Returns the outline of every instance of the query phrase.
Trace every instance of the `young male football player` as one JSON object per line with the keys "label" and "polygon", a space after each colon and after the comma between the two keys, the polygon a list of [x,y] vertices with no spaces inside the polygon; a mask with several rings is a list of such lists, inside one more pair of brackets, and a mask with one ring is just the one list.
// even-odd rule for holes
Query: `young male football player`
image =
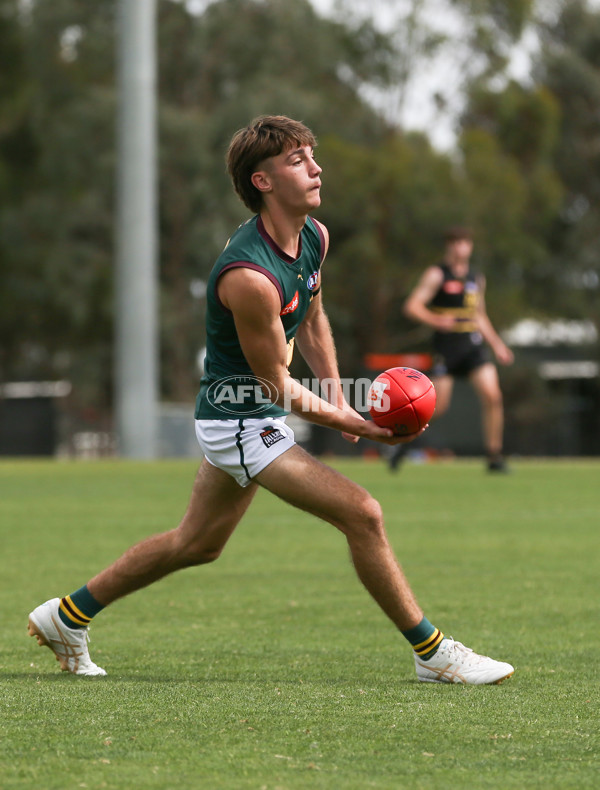
{"label": "young male football player", "polygon": [[[497,369],[489,354],[490,348],[497,362],[509,366],[513,361],[513,354],[494,329],[485,307],[485,278],[471,269],[470,260],[473,249],[472,234],[468,228],[456,227],[447,230],[444,257],[440,263],[427,268],[405,303],[404,312],[410,318],[433,328],[434,364],[431,375],[436,390],[437,400],[434,418],[438,418],[449,409],[455,377],[467,377],[474,389],[482,406],[482,423],[488,470],[492,472],[503,472],[507,470],[503,454],[503,430],[504,422],[503,401]],[[395,468],[403,456],[402,448],[394,448],[390,456],[390,466]]]}
{"label": "young male football player", "polygon": [[[150,537],[126,551],[120,558],[73,593],[41,603],[29,616],[29,632],[55,652],[63,670],[82,675],[105,675],[105,671],[92,661],[87,650],[87,627],[93,617],[112,602],[182,568],[216,561],[260,486],[284,500],[334,525],[346,536],[356,573],[370,594],[412,646],[418,679],[431,682],[497,683],[514,673],[511,665],[478,655],[443,634],[425,618],[388,543],[380,506],[364,489],[298,447],[284,417],[290,411],[312,422],[341,431],[351,442],[364,437],[391,444],[402,441],[355,412],[343,398],[330,326],[322,304],[321,269],[329,241],[326,228],[308,215],[320,206],[321,169],[314,158],[315,138],[305,125],[283,116],[264,116],[234,135],[227,154],[228,169],[237,193],[254,215],[233,234],[209,277],[207,299],[207,359],[196,407],[196,434],[204,454],[184,517],[175,529]],[[287,369],[295,344],[319,379],[333,382],[328,403],[291,378]]]}

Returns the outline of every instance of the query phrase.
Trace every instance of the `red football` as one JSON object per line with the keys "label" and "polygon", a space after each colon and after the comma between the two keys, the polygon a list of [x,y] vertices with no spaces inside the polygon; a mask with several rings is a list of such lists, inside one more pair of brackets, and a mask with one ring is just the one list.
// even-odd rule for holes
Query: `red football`
{"label": "red football", "polygon": [[430,379],[420,371],[406,367],[395,367],[382,372],[372,383],[368,392],[369,411],[375,423],[381,427],[391,428],[396,435],[412,435],[428,424],[434,412],[436,403],[436,395],[434,387]]}

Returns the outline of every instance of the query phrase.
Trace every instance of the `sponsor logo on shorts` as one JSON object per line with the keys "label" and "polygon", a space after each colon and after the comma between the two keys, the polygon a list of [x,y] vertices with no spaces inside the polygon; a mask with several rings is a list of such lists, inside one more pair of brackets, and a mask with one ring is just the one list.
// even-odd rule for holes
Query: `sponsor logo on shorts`
{"label": "sponsor logo on shorts", "polygon": [[260,435],[261,438],[266,447],[269,448],[276,443],[281,440],[285,438],[283,434],[280,429],[274,428],[270,428],[261,432]]}

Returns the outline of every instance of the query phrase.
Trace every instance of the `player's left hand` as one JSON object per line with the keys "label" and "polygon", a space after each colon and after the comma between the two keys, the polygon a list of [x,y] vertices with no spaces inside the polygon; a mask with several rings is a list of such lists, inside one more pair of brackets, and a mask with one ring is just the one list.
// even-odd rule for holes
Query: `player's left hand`
{"label": "player's left hand", "polygon": [[[429,426],[429,424],[427,424],[416,433],[405,435],[381,435],[381,431],[386,429],[381,429],[377,427],[379,431],[378,435],[371,437],[372,439],[391,446],[399,444],[407,444],[413,441],[422,435]],[[373,422],[372,425],[376,425]]]}
{"label": "player's left hand", "polygon": [[[406,436],[394,435],[388,428],[382,428],[371,421],[366,419],[359,413],[351,407],[346,401],[338,408],[362,421],[365,432],[364,436],[369,439],[390,445],[403,444],[411,442],[422,434],[429,425],[424,426],[419,432]],[[357,443],[361,437],[346,432],[342,432],[342,437],[347,441],[351,443]]]}

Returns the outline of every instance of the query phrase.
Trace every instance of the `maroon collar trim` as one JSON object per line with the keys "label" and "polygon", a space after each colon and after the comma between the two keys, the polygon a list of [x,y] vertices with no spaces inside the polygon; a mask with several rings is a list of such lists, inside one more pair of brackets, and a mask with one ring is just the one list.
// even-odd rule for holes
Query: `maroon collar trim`
{"label": "maroon collar trim", "polygon": [[257,220],[257,229],[260,235],[273,251],[286,263],[295,263],[302,254],[302,235],[299,236],[299,249],[297,258],[292,257],[282,250],[279,246],[269,234],[266,229],[262,218],[259,214]]}

